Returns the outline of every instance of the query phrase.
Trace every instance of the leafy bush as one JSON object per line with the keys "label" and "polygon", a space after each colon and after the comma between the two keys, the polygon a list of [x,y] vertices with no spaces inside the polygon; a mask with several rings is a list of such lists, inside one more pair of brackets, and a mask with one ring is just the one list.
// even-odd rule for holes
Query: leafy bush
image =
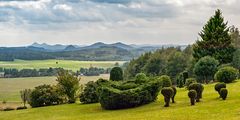
{"label": "leafy bush", "polygon": [[188,96],[190,99],[191,105],[195,105],[195,100],[197,96],[197,94],[196,90],[191,90],[188,92]]}
{"label": "leafy bush", "polygon": [[171,88],[172,88],[174,92],[173,91],[173,96],[171,97],[172,101],[172,103],[175,103],[175,99],[174,99],[177,92],[177,91],[176,87],[172,86]]}
{"label": "leafy bush", "polygon": [[144,73],[138,73],[135,77],[136,83],[145,83],[146,82],[148,78],[147,77]]}
{"label": "leafy bush", "polygon": [[161,82],[158,80],[152,80],[154,81],[149,81],[143,84],[137,86],[133,88],[127,89],[122,90],[118,88],[121,84],[125,84],[132,83],[132,81],[128,82],[121,83],[120,81],[118,85],[112,85],[117,83],[109,81],[104,84],[100,87],[98,89],[99,97],[99,101],[101,105],[104,109],[119,109],[135,107],[152,102],[155,100],[156,100],[159,90],[160,92]]}
{"label": "leafy bush", "polygon": [[111,69],[113,70],[110,71],[110,80],[117,81],[123,80],[123,70],[119,67],[115,67]]}
{"label": "leafy bush", "polygon": [[172,86],[172,82],[169,76],[165,75],[163,75],[158,78],[160,79],[162,83],[162,87],[171,87]]}
{"label": "leafy bush", "polygon": [[219,81],[219,82],[230,83],[237,79],[238,77],[239,71],[236,69],[232,67],[224,67],[220,69],[219,69],[215,75],[215,79]]}
{"label": "leafy bush", "polygon": [[29,103],[30,102],[30,98],[31,90],[29,89],[25,89],[21,91],[20,91],[22,102],[23,100],[24,106],[25,108],[26,106],[27,101]]}
{"label": "leafy bush", "polygon": [[161,93],[164,97],[165,104],[164,107],[169,107],[170,99],[171,98],[172,98],[174,94],[174,90],[170,87],[164,87],[163,89],[162,87]]}
{"label": "leafy bush", "polygon": [[221,98],[224,100],[226,99],[228,94],[228,90],[225,88],[221,88],[220,93]]}
{"label": "leafy bush", "polygon": [[219,64],[219,62],[215,59],[209,56],[207,56],[202,58],[195,64],[194,68],[194,72],[196,75],[199,81],[199,82],[203,83],[203,82],[207,83],[211,80],[213,80],[215,72],[217,71],[217,68]]}
{"label": "leafy bush", "polygon": [[79,80],[77,76],[75,76],[67,71],[62,70],[58,72],[57,80],[55,80],[59,83],[56,85],[58,85],[62,92],[62,94],[66,95],[68,100],[68,103],[75,103],[76,99],[76,95],[78,90],[79,90]]}
{"label": "leafy bush", "polygon": [[189,90],[195,90],[197,93],[196,102],[200,102],[200,100],[202,97],[202,93],[204,89],[203,85],[199,83],[193,83],[189,86]]}
{"label": "leafy bush", "polygon": [[220,91],[222,88],[226,88],[226,84],[224,83],[218,83],[215,85],[215,89],[220,95]]}
{"label": "leafy bush", "polygon": [[83,91],[80,95],[80,102],[86,104],[92,103],[96,103],[98,102],[97,87],[98,87],[97,83],[96,83],[92,81],[91,81],[87,83]]}
{"label": "leafy bush", "polygon": [[41,85],[36,87],[34,87],[36,88],[32,90],[30,97],[30,104],[32,107],[36,107],[47,106],[59,104],[63,102],[62,96],[57,91],[56,87],[55,87],[48,85]]}
{"label": "leafy bush", "polygon": [[27,109],[27,107],[25,106],[20,106],[15,109],[18,110]]}
{"label": "leafy bush", "polygon": [[190,85],[190,84],[195,83],[197,83],[197,80],[194,78],[190,78],[186,79],[185,87],[186,85],[187,88],[188,90]]}
{"label": "leafy bush", "polygon": [[176,78],[177,86],[177,87],[181,88],[184,87],[184,78],[182,73],[181,73],[179,74],[178,74]]}

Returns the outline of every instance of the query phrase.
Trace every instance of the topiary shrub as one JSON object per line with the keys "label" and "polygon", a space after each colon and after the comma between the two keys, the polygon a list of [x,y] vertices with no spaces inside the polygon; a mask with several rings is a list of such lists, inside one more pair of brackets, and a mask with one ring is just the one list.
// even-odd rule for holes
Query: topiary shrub
{"label": "topiary shrub", "polygon": [[226,100],[228,94],[228,90],[225,88],[221,88],[220,93],[221,98],[224,100]]}
{"label": "topiary shrub", "polygon": [[80,102],[84,104],[95,103],[99,102],[98,101],[97,88],[98,87],[97,83],[96,83],[92,81],[91,81],[87,83],[83,91],[80,95]]}
{"label": "topiary shrub", "polygon": [[162,83],[162,87],[171,87],[172,86],[172,82],[169,76],[165,75],[163,75],[159,77],[159,81],[160,79]]}
{"label": "topiary shrub", "polygon": [[123,80],[123,72],[122,68],[118,67],[116,67],[112,68],[112,70],[110,72],[110,80],[116,81],[120,81]]}
{"label": "topiary shrub", "polygon": [[186,82],[185,85],[187,89],[189,89],[189,85],[193,83],[197,83],[197,80],[194,78],[188,78],[187,80],[186,78]]}
{"label": "topiary shrub", "polygon": [[163,89],[162,87],[161,93],[164,97],[165,104],[164,107],[169,107],[170,100],[173,96],[174,94],[174,90],[170,87],[164,87]]}
{"label": "topiary shrub", "polygon": [[34,87],[36,88],[32,90],[32,91],[30,95],[30,103],[29,103],[32,107],[36,107],[47,106],[59,104],[63,102],[62,96],[60,94],[55,87],[54,87],[50,85],[41,85],[37,87]]}
{"label": "topiary shrub", "polygon": [[171,88],[172,88],[174,92],[173,91],[173,96],[171,97],[172,101],[172,103],[175,103],[175,99],[174,99],[177,92],[177,91],[176,87],[172,86]]}
{"label": "topiary shrub", "polygon": [[196,102],[200,102],[200,100],[202,97],[202,93],[204,89],[203,85],[199,83],[192,83],[191,85],[190,83],[189,90],[195,90],[197,93]]}
{"label": "topiary shrub", "polygon": [[152,80],[154,81],[149,81],[143,84],[138,85],[132,88],[122,90],[120,89],[122,85],[132,83],[132,81],[128,82],[117,82],[117,83],[110,81],[107,83],[98,88],[99,97],[99,101],[103,109],[119,109],[135,107],[145,104],[155,101],[157,97],[161,87],[161,82],[158,80]]}
{"label": "topiary shrub", "polygon": [[227,66],[229,67],[224,67],[219,69],[216,73],[215,75],[215,79],[219,81],[219,82],[230,83],[237,79],[238,77],[239,71],[236,69],[232,67]]}
{"label": "topiary shrub", "polygon": [[197,94],[196,90],[191,90],[188,92],[188,96],[190,99],[191,105],[195,105],[195,100],[197,96]]}
{"label": "topiary shrub", "polygon": [[222,88],[226,88],[226,84],[224,83],[218,83],[215,85],[215,89],[219,94],[220,96],[220,91]]}
{"label": "topiary shrub", "polygon": [[135,80],[137,84],[145,83],[146,82],[148,78],[147,77],[144,73],[139,73],[135,76]]}

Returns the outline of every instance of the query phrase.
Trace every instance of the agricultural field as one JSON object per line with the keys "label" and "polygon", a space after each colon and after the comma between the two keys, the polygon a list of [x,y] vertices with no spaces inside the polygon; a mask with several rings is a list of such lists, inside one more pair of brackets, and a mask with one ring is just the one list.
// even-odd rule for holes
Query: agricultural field
{"label": "agricultural field", "polygon": [[[27,78],[0,78],[0,101],[15,102],[19,102],[21,101],[20,94],[20,90],[26,89],[33,88],[39,85],[46,84],[56,84],[56,77],[31,77]],[[103,74],[99,76],[82,76],[80,82],[81,84],[85,84],[86,83],[89,81],[95,81],[100,78],[108,79],[109,77],[109,75],[107,74]]]}
{"label": "agricultural field", "polygon": [[226,84],[229,91],[229,95],[226,101],[220,100],[218,93],[214,89],[214,84],[204,85],[205,88],[203,93],[203,97],[202,101],[194,106],[190,106],[190,102],[185,88],[178,89],[178,92],[176,96],[176,103],[171,105],[167,108],[163,107],[164,105],[164,101],[162,95],[159,95],[158,100],[155,102],[150,104],[135,108],[120,110],[103,110],[99,104],[92,104],[84,105],[79,103],[54,106],[37,108],[24,110],[4,112],[0,112],[0,120],[20,120],[24,119],[31,120],[65,120],[63,119],[74,120],[78,119],[81,120],[135,120],[181,120],[193,120],[197,119],[202,120],[240,120],[240,95],[238,89],[240,85],[240,81],[234,82],[236,83]]}
{"label": "agricultural field", "polygon": [[60,67],[69,70],[77,71],[78,70],[82,67],[83,68],[89,68],[90,66],[102,68],[106,68],[113,67],[115,64],[117,62],[121,65],[126,61],[82,61],[64,60],[16,60],[12,62],[10,61],[0,61],[0,67],[7,68],[26,69],[33,69],[48,68],[50,67],[54,68],[58,68]]}

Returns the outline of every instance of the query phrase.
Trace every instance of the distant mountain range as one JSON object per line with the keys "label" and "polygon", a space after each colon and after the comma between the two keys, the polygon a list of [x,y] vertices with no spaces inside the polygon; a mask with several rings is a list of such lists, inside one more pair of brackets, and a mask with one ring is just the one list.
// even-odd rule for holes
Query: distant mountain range
{"label": "distant mountain range", "polygon": [[187,46],[185,45],[129,45],[119,42],[111,44],[108,44],[100,42],[95,43],[91,45],[86,46],[72,45],[60,45],[62,44],[51,45],[44,43],[40,44],[35,42],[31,45],[24,47],[0,47],[0,60],[5,61],[11,61],[15,59],[31,60],[52,59],[60,59],[81,60],[101,60],[105,61],[110,60],[130,60],[134,58],[139,56],[145,52],[154,51],[160,48],[175,47],[179,47],[183,49]]}

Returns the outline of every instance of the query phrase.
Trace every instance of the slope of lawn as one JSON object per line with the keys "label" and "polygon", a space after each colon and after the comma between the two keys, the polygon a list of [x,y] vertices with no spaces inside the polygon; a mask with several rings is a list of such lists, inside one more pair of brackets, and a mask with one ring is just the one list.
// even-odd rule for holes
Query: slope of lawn
{"label": "slope of lawn", "polygon": [[24,69],[28,68],[29,69],[49,68],[49,67],[56,68],[60,67],[66,69],[76,71],[80,69],[81,67],[84,68],[88,68],[91,66],[95,67],[106,68],[113,67],[116,62],[118,62],[120,65],[124,63],[124,61],[82,61],[64,60],[56,60],[53,59],[49,60],[23,60],[5,61],[0,61],[0,67],[7,68],[11,68]]}
{"label": "slope of lawn", "polygon": [[237,82],[226,85],[229,91],[229,96],[225,102],[217,97],[220,96],[214,90],[214,84],[206,85],[205,88],[202,101],[194,106],[190,106],[189,100],[187,96],[187,90],[183,89],[179,89],[176,98],[177,103],[173,104],[168,108],[164,108],[163,98],[160,94],[157,101],[153,103],[139,107],[130,109],[120,110],[103,110],[100,106],[100,104],[83,105],[79,103],[75,104],[63,105],[47,107],[29,109],[25,110],[4,112],[0,112],[0,120],[54,120],[116,120],[239,120],[240,118],[240,91],[239,93],[240,82]]}

